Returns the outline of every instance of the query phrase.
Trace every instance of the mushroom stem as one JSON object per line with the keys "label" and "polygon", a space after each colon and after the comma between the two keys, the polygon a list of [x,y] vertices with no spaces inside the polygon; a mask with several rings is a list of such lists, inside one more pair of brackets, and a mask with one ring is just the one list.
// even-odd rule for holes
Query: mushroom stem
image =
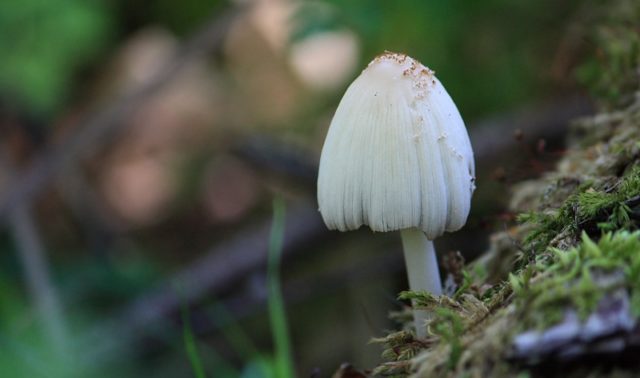
{"label": "mushroom stem", "polygon": [[[434,245],[432,241],[427,238],[423,231],[415,228],[401,230],[401,235],[405,260],[409,282],[409,288],[413,291],[426,291],[434,295],[442,295],[442,289]],[[414,319],[417,338],[424,338],[426,335],[425,321],[429,318],[429,312],[424,310],[418,310],[414,309]]]}

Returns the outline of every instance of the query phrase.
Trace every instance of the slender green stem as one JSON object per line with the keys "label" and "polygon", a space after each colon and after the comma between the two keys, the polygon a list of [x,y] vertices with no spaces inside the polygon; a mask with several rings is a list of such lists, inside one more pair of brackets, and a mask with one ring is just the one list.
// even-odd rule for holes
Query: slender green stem
{"label": "slender green stem", "polygon": [[190,317],[187,304],[183,302],[181,307],[181,312],[183,323],[183,338],[187,354],[195,377],[198,378],[206,378],[206,376],[203,364],[199,354],[197,344],[191,328]]}
{"label": "slender green stem", "polygon": [[[424,233],[420,230],[414,228],[401,230],[401,235],[405,260],[406,264],[410,290],[415,291],[426,291],[434,295],[442,295],[442,289],[435,250],[433,242],[426,237]],[[414,310],[414,318],[417,337],[422,338],[426,336],[425,322],[429,317],[429,312],[422,310]]]}
{"label": "slender green stem", "polygon": [[285,222],[285,206],[284,201],[280,198],[275,198],[273,204],[274,212],[269,244],[267,279],[268,291],[268,304],[271,327],[273,333],[275,348],[275,355],[278,377],[291,378],[295,377],[289,338],[284,302],[282,295],[280,283],[280,263],[282,252]]}

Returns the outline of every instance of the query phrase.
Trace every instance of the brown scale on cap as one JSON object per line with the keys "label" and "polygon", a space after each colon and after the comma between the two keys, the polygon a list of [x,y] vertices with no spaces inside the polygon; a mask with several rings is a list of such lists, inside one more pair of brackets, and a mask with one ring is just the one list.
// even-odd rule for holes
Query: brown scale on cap
{"label": "brown scale on cap", "polygon": [[421,101],[427,96],[429,88],[436,86],[435,72],[416,60],[404,54],[385,51],[384,53],[377,56],[373,59],[365,69],[366,70],[373,66],[386,61],[395,63],[403,67],[402,76],[412,80],[412,88],[415,94],[415,100]]}
{"label": "brown scale on cap", "polygon": [[[375,64],[379,63],[383,61],[392,61],[402,65],[409,59],[410,66],[402,72],[405,77],[410,75],[415,77],[420,75],[429,77],[431,78],[436,72],[425,66],[417,60],[410,57],[405,54],[401,53],[397,53],[389,51],[385,51],[385,52],[375,57],[367,66],[365,70],[369,67]],[[432,83],[435,84],[435,80],[432,79]]]}

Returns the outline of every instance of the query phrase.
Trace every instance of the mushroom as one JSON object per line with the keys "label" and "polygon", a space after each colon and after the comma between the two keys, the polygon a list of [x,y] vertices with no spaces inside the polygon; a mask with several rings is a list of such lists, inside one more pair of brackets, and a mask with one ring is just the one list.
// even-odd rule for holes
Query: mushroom
{"label": "mushroom", "polygon": [[[442,289],[435,252],[432,240],[444,233],[458,230],[465,224],[470,208],[470,200],[475,187],[475,169],[472,149],[464,123],[452,99],[431,70],[407,55],[386,52],[373,60],[347,89],[332,120],[321,154],[318,182],[318,199],[320,212],[328,228],[343,231],[358,229],[361,225],[368,225],[371,230],[383,232],[400,230],[410,289],[414,291],[427,291],[435,295],[442,295]],[[413,310],[417,337],[426,336],[424,324],[429,315],[424,310]]]}

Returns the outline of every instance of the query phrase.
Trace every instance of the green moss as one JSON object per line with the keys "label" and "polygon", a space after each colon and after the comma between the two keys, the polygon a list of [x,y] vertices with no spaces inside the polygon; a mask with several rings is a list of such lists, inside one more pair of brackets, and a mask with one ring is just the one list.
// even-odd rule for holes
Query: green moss
{"label": "green moss", "polygon": [[579,186],[558,209],[549,209],[544,212],[531,212],[519,215],[518,221],[522,223],[528,223],[532,225],[532,229],[524,240],[525,251],[533,253],[539,253],[544,251],[558,235],[573,235],[577,242],[577,235],[583,231],[595,236],[598,232],[622,229],[631,230],[637,228],[637,222],[631,219],[632,208],[628,205],[637,201],[640,194],[640,166],[634,166],[628,173],[612,185],[604,181],[597,184],[590,182]]}
{"label": "green moss", "polygon": [[[374,375],[391,375],[403,373],[408,373],[411,367],[410,360],[427,347],[439,344],[445,348],[441,355],[446,356],[446,361],[444,365],[447,370],[452,370],[457,366],[464,351],[466,343],[464,337],[466,331],[481,321],[489,313],[489,309],[485,303],[474,295],[458,290],[457,298],[444,296],[435,296],[427,292],[404,291],[399,294],[399,299],[412,302],[416,308],[424,309],[430,312],[432,316],[427,325],[428,331],[428,337],[423,340],[415,339],[412,332],[406,331],[394,332],[383,338],[374,339],[373,342],[384,345],[382,356],[388,362],[381,365],[374,371]],[[467,288],[472,287],[472,276],[466,273],[465,280],[468,284]]]}
{"label": "green moss", "polygon": [[640,4],[634,0],[618,0],[613,2],[602,2],[599,6],[594,6],[584,22],[597,22],[596,26],[589,29],[584,38],[597,47],[593,56],[587,59],[576,71],[577,78],[589,87],[593,95],[605,104],[610,106],[629,100],[629,94],[638,88],[640,83],[636,71],[640,63],[640,35],[635,27],[640,16]]}
{"label": "green moss", "polygon": [[458,313],[447,308],[436,308],[434,315],[434,319],[430,324],[430,331],[450,346],[450,351],[447,366],[450,370],[454,369],[459,361],[464,348],[462,341],[462,337],[465,329],[464,320]]}
{"label": "green moss", "polygon": [[382,353],[382,358],[387,362],[380,365],[374,369],[374,375],[382,375],[387,376],[402,375],[404,376],[409,373],[411,364],[410,360],[421,350],[431,344],[416,340],[411,332],[405,331],[400,331],[391,333],[385,337],[381,338],[374,338],[371,342],[384,345],[384,349]]}
{"label": "green moss", "polygon": [[[559,322],[567,309],[574,309],[583,320],[595,310],[598,303],[606,294],[622,287],[628,289],[637,302],[640,288],[640,232],[629,232],[624,230],[613,233],[605,233],[597,243],[590,239],[586,233],[582,234],[581,242],[578,246],[567,251],[553,249],[551,254],[542,256],[528,269],[517,275],[512,275],[510,279],[516,297],[515,304],[522,316],[522,329],[533,328],[542,329]],[[593,277],[610,276],[620,271],[624,272],[620,279],[597,280]],[[633,308],[634,313],[640,314],[640,306],[636,303]],[[528,282],[535,276],[535,283]]]}

